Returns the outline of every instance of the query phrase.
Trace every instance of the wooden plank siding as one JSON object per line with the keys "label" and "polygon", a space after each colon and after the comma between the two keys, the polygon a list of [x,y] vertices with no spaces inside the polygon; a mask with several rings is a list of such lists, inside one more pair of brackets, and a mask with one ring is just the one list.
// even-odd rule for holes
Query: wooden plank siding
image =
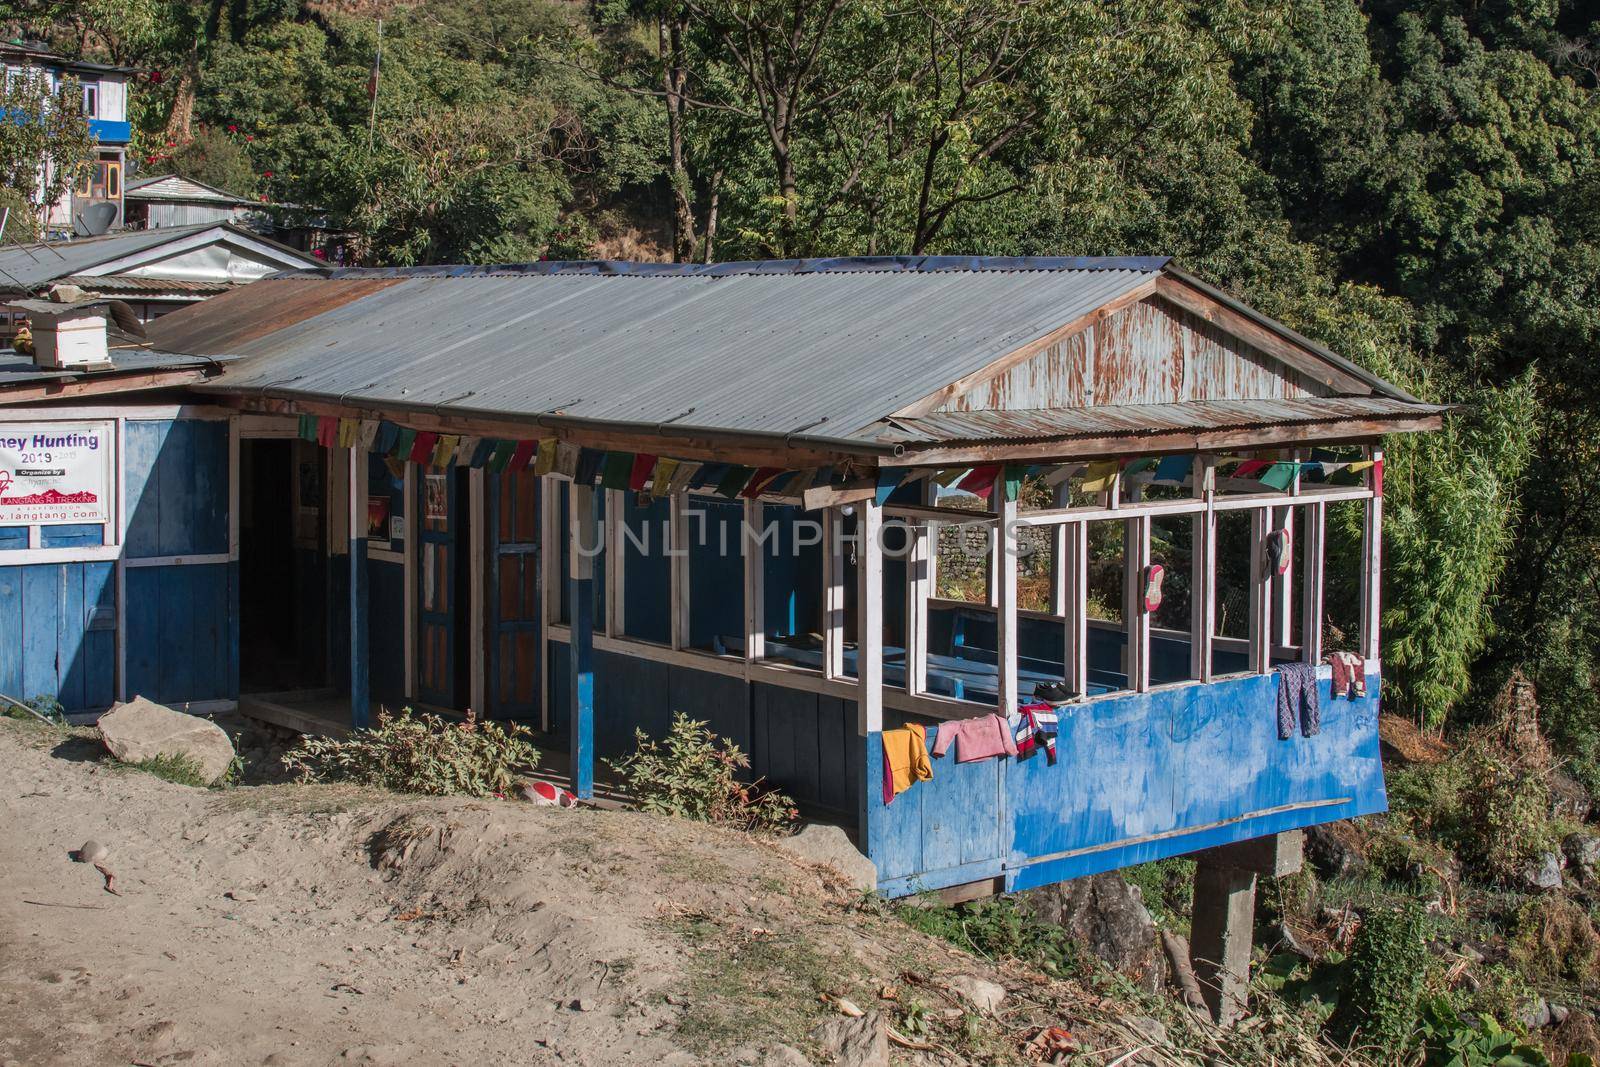
{"label": "wooden plank siding", "polygon": [[1227,399],[1276,399],[1331,395],[1329,390],[1270,355],[1161,296],[1150,296],[1055,342],[1030,358],[1007,368],[943,403],[937,411],[1005,410],[1166,403]]}

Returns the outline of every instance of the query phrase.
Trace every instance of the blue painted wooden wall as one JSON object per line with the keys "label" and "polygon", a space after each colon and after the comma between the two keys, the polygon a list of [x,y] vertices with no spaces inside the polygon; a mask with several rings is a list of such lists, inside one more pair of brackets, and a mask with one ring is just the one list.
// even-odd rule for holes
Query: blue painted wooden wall
{"label": "blue painted wooden wall", "polygon": [[23,701],[43,694],[57,698],[68,712],[103,710],[114,698],[115,648],[115,567],[109,562],[0,566],[0,643],[0,691]]}

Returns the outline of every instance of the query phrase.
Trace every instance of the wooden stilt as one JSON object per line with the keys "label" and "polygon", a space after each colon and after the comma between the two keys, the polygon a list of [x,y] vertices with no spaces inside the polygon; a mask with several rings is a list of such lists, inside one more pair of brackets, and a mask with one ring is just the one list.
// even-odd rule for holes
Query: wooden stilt
{"label": "wooden stilt", "polygon": [[600,534],[596,517],[595,492],[592,487],[574,484],[570,491],[571,548],[570,553],[570,635],[569,639],[571,772],[574,793],[585,800],[593,796],[594,774],[594,700],[593,645],[594,603],[593,582],[594,560],[593,552]]}

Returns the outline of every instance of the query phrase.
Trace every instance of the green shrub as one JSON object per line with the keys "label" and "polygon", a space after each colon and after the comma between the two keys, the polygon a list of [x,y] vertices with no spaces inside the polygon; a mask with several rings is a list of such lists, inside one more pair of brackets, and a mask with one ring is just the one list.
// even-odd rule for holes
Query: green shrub
{"label": "green shrub", "polygon": [[1424,1004],[1420,1017],[1426,1067],[1550,1067],[1550,1062],[1543,1052],[1525,1042],[1514,1032],[1504,1029],[1492,1015],[1480,1014],[1471,1022],[1442,999],[1433,999]]}
{"label": "green shrub", "polygon": [[1088,970],[1084,950],[1062,926],[1046,922],[1019,908],[1010,897],[998,898],[953,907],[927,901],[896,905],[895,912],[903,921],[926,934],[941,938],[989,960],[1019,960],[1055,977],[1083,976]]}
{"label": "green shrub", "polygon": [[48,694],[39,694],[26,701],[18,701],[0,694],[0,706],[7,717],[31,721],[42,720],[58,726],[68,725],[63,706],[56,697]]}
{"label": "green shrub", "polygon": [[738,774],[749,767],[749,758],[735,745],[713,735],[706,724],[676,712],[669,734],[662,743],[652,740],[641,730],[636,731],[636,752],[621,760],[607,763],[623,777],[642,810],[731,826],[741,830],[776,833],[788,830],[799,814],[789,799],[774,791],[763,789],[761,781],[742,782]]}
{"label": "green shrub", "polygon": [[190,756],[179,753],[159,755],[125,765],[151,774],[157,777],[176,784],[204,788],[210,784],[206,778],[200,764]]}
{"label": "green shrub", "polygon": [[460,723],[406,708],[397,714],[380,713],[375,728],[358,731],[346,739],[305,737],[283,756],[283,763],[303,781],[344,782],[375,786],[401,792],[438,796],[455,795],[481,797],[505,793],[518,775],[531,772],[538,764],[539,752],[528,740],[530,730],[514,723],[479,722],[471,713]]}
{"label": "green shrub", "polygon": [[1352,947],[1337,1010],[1330,1021],[1330,1031],[1346,1042],[1357,1035],[1364,1041],[1397,1051],[1412,1044],[1418,1003],[1423,991],[1429,959],[1426,941],[1426,919],[1421,907],[1410,901],[1397,911],[1374,910],[1365,917]]}
{"label": "green shrub", "polygon": [[1600,985],[1600,935],[1587,912],[1577,904],[1559,895],[1542,895],[1529,900],[1520,911],[1510,943],[1510,957],[1523,973],[1533,978],[1554,981],[1570,981],[1589,987]]}

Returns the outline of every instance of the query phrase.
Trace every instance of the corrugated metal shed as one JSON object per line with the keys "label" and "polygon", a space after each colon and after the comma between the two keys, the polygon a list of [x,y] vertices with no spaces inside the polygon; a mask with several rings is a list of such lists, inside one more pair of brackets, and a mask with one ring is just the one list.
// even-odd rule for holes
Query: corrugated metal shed
{"label": "corrugated metal shed", "polygon": [[1448,409],[1389,397],[1369,396],[1188,402],[1171,404],[1116,405],[1063,409],[937,412],[926,416],[885,420],[891,429],[882,439],[912,444],[938,444],[1064,440],[1186,431],[1207,431],[1438,414]]}
{"label": "corrugated metal shed", "polygon": [[124,199],[131,201],[189,202],[244,207],[256,207],[257,203],[217,187],[175,174],[168,174],[142,179],[127,183],[124,188]]}
{"label": "corrugated metal shed", "polygon": [[[153,345],[250,357],[214,386],[229,391],[275,390],[369,404],[386,402],[506,415],[553,413],[635,424],[853,437],[869,432],[884,415],[1143,285],[1154,271],[1119,265],[1107,269],[873,270],[653,275],[562,273],[418,277],[390,272],[342,272],[339,281],[269,280],[153,326]],[[328,288],[389,283],[308,318],[297,319],[283,309],[291,285]],[[270,319],[276,330],[229,346],[211,334]]]}

